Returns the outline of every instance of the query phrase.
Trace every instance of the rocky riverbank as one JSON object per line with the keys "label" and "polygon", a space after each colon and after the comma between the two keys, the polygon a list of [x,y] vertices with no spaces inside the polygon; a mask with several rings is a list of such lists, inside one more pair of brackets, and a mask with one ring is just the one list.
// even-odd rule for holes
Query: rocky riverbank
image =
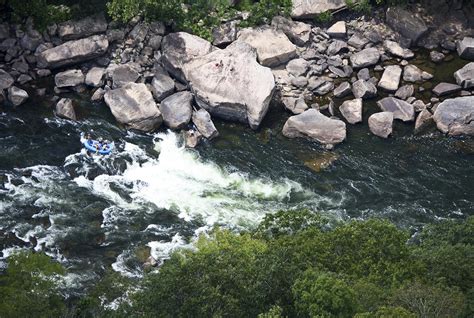
{"label": "rocky riverbank", "polygon": [[[474,135],[474,61],[474,36],[474,31],[461,19],[448,19],[441,25],[435,25],[431,16],[420,7],[405,9],[395,7],[373,12],[371,16],[347,17],[328,26],[276,16],[267,26],[239,29],[239,21],[225,21],[214,33],[212,42],[184,32],[173,33],[161,22],[146,23],[138,17],[125,26],[107,21],[101,14],[78,21],[72,21],[50,26],[41,34],[28,20],[23,26],[0,23],[0,103],[14,108],[37,96],[56,104],[55,114],[77,121],[73,100],[64,98],[72,91],[91,95],[91,100],[98,103],[105,102],[118,122],[128,128],[151,132],[163,125],[176,130],[193,130],[186,134],[187,146],[196,146],[202,138],[214,139],[218,133],[212,121],[213,117],[243,123],[257,130],[272,102],[283,105],[291,115],[283,129],[283,134],[289,138],[299,137],[310,138],[329,148],[344,141],[348,132],[346,126],[361,123],[365,101],[375,99],[381,111],[368,118],[368,129],[377,136],[387,138],[393,130],[393,120],[414,121],[414,133],[420,133],[435,122],[439,130],[450,135]],[[411,62],[417,57],[420,47],[430,50],[430,59],[435,63],[442,63],[457,54],[466,61],[466,65],[454,73],[452,82],[430,83],[434,75]],[[54,90],[38,88],[37,83],[47,77],[54,77]],[[296,0],[293,7],[301,11],[295,18],[305,18],[314,14],[296,5]]]}

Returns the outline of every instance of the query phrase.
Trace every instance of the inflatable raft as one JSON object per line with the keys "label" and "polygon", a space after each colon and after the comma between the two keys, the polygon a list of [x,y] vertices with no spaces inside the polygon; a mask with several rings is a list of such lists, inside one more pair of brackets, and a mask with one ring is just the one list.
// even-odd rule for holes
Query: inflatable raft
{"label": "inflatable raft", "polygon": [[81,137],[81,142],[86,150],[87,150],[91,153],[96,154],[106,155],[111,153],[114,148],[114,144],[113,142],[109,143],[104,147],[104,145],[98,141],[96,140],[91,140],[93,139],[88,140],[82,136]]}

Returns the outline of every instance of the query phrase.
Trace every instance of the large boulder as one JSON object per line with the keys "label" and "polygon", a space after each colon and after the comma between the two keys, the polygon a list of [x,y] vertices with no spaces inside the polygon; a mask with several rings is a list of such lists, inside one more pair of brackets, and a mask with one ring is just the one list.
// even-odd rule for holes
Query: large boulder
{"label": "large boulder", "polygon": [[256,60],[256,50],[246,43],[238,41],[233,43],[224,50],[216,50],[204,56],[195,59],[187,64],[185,68],[186,75],[199,106],[209,111],[212,115],[226,119],[247,123],[254,129],[259,126],[267,111],[275,88],[275,82],[271,70],[258,64]]}
{"label": "large boulder", "polygon": [[424,22],[424,21],[417,17],[411,12],[403,9],[399,7],[389,7],[386,12],[386,20],[388,25],[394,30],[400,33],[403,37],[410,39],[414,44],[429,30]]}
{"label": "large boulder", "polygon": [[162,48],[162,61],[165,68],[170,74],[180,81],[185,82],[185,77],[183,73],[183,68],[186,63],[196,58],[207,54],[213,50],[211,43],[197,36],[184,32],[178,32],[169,34],[163,38],[161,46]]}
{"label": "large boulder", "polygon": [[380,58],[380,52],[375,48],[367,48],[350,56],[350,60],[353,67],[357,69],[371,66],[377,64]]}
{"label": "large boulder", "polygon": [[58,35],[64,40],[71,40],[78,39],[90,36],[96,34],[100,33],[104,33],[107,29],[107,23],[103,14],[96,14],[98,15],[90,16],[78,21],[68,21],[58,24]]}
{"label": "large boulder", "polygon": [[162,116],[155,102],[151,93],[143,83],[129,83],[120,88],[107,91],[104,96],[105,103],[107,104],[117,121],[125,125],[130,128],[145,131],[151,131],[159,127],[162,122]]}
{"label": "large boulder", "polygon": [[377,105],[384,111],[393,113],[394,119],[399,119],[403,121],[413,121],[415,117],[415,111],[413,105],[410,104],[402,100],[392,97],[387,97],[377,101]]}
{"label": "large boulder", "polygon": [[105,72],[105,68],[96,67],[92,67],[87,73],[85,79],[85,84],[92,87],[97,87],[102,86],[104,81],[103,80]]}
{"label": "large boulder", "polygon": [[174,94],[164,99],[161,103],[159,108],[163,117],[164,124],[170,128],[175,129],[179,129],[184,127],[190,122],[192,114],[192,102],[193,98],[192,94],[188,91],[183,91]]}
{"label": "large boulder", "polygon": [[56,68],[74,64],[86,61],[102,55],[107,51],[109,44],[107,38],[102,35],[96,35],[88,38],[67,42],[61,45],[45,50],[38,55],[38,64],[43,68]]}
{"label": "large boulder", "polygon": [[400,66],[396,65],[391,65],[386,67],[382,76],[378,84],[379,87],[385,90],[390,92],[394,92],[398,89],[402,72],[402,70]]}
{"label": "large boulder", "polygon": [[14,82],[14,80],[12,76],[8,73],[2,69],[0,69],[0,91],[2,91],[12,86]]}
{"label": "large boulder", "polygon": [[109,74],[112,80],[112,88],[118,88],[123,86],[130,82],[136,82],[140,76],[139,70],[140,66],[134,63],[129,63],[125,64],[121,64],[110,68]]}
{"label": "large boulder", "polygon": [[474,60],[474,38],[470,37],[465,37],[462,41],[458,41],[456,47],[457,45],[457,51],[460,57],[466,59],[470,60]]}
{"label": "large boulder", "polygon": [[292,0],[292,7],[291,16],[294,18],[313,18],[318,15],[327,11],[332,11],[340,9],[346,6],[346,0]]}
{"label": "large boulder", "polygon": [[441,82],[443,83],[440,83],[433,88],[433,93],[437,96],[443,96],[455,93],[461,91],[462,87],[458,85],[449,83]]}
{"label": "large boulder", "polygon": [[288,61],[296,56],[296,46],[290,42],[288,38],[284,33],[276,31],[275,29],[268,27],[259,27],[257,28],[247,28],[240,31],[238,37],[238,41],[244,42],[250,45],[256,49],[259,62],[263,65],[271,67],[286,63]]}
{"label": "large boulder", "polygon": [[211,119],[211,118],[210,114],[204,109],[202,108],[197,111],[193,111],[192,118],[192,120],[197,129],[201,134],[203,136],[208,139],[212,139],[218,136],[219,134],[214,124]]}
{"label": "large boulder", "polygon": [[151,85],[151,90],[153,94],[153,95],[158,102],[160,102],[164,99],[174,93],[175,87],[175,83],[172,78],[168,76],[165,72],[159,72],[157,73],[156,73],[152,80]]}
{"label": "large boulder", "polygon": [[67,87],[72,87],[77,86],[84,83],[85,78],[84,75],[81,70],[77,69],[78,70],[69,70],[55,74],[55,83],[56,87],[60,88]]}
{"label": "large boulder", "polygon": [[356,98],[358,99],[344,101],[342,105],[339,108],[340,112],[349,123],[354,124],[361,122],[362,122],[362,107],[363,103],[361,98]]}
{"label": "large boulder", "polygon": [[57,116],[67,119],[75,120],[77,119],[75,111],[73,106],[73,102],[72,99],[68,98],[61,98],[56,105],[56,107],[55,112]]}
{"label": "large boulder", "polygon": [[338,119],[333,119],[325,116],[315,109],[308,109],[308,110],[299,115],[291,116],[286,122],[283,128],[283,135],[289,138],[293,138],[300,137],[313,139],[324,145],[331,147],[336,144],[341,143],[346,137],[346,126],[344,122]]}
{"label": "large boulder", "polygon": [[464,88],[473,88],[474,86],[474,62],[471,62],[459,70],[454,73],[454,76],[458,85],[462,86]]}
{"label": "large boulder", "polygon": [[380,112],[371,115],[368,120],[369,129],[373,134],[382,138],[386,138],[392,133],[393,121],[394,117],[392,112]]}
{"label": "large boulder", "polygon": [[16,107],[22,104],[27,100],[29,96],[27,92],[26,91],[15,86],[10,86],[7,91],[8,95],[8,99],[11,104]]}
{"label": "large boulder", "polygon": [[301,22],[296,22],[281,16],[277,16],[272,19],[272,26],[277,30],[281,31],[286,34],[287,37],[295,44],[299,46],[304,46],[309,42],[311,33],[311,25]]}
{"label": "large boulder", "polygon": [[433,118],[436,123],[438,129],[444,133],[455,136],[460,135],[474,135],[474,96],[469,96],[465,97],[460,97],[452,99],[448,99],[439,104],[434,114]]}

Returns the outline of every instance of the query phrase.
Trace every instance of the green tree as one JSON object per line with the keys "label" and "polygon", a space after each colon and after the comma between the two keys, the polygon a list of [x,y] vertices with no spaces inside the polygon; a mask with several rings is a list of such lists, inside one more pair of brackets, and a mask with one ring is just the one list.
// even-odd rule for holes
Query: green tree
{"label": "green tree", "polygon": [[45,254],[28,251],[14,254],[8,258],[8,266],[5,274],[0,276],[0,317],[57,317],[65,312],[64,300],[59,293],[58,288],[57,281],[65,272],[64,268]]}
{"label": "green tree", "polygon": [[414,314],[401,307],[389,307],[383,306],[373,312],[361,313],[355,315],[354,318],[414,318],[418,317]]}

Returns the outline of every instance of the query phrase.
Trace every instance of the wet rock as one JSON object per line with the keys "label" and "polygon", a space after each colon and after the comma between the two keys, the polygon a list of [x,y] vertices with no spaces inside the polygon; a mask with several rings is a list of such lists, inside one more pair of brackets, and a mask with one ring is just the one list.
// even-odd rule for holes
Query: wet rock
{"label": "wet rock", "polygon": [[72,99],[68,98],[61,98],[56,105],[55,112],[57,116],[61,117],[66,119],[77,120],[76,114],[74,110],[73,103]]}
{"label": "wet rock", "polygon": [[396,91],[398,89],[402,72],[402,70],[400,66],[396,65],[391,65],[386,67],[382,76],[377,86],[387,91],[392,92]]}
{"label": "wet rock", "polygon": [[362,108],[363,104],[361,98],[357,98],[357,99],[345,101],[339,108],[339,109],[341,113],[347,121],[351,124],[355,124],[361,122],[362,122]]}
{"label": "wet rock", "polygon": [[105,36],[98,36],[96,35],[88,38],[67,42],[61,45],[45,50],[38,55],[38,65],[43,68],[56,68],[74,64],[82,62],[101,56],[107,51],[109,43]]}
{"label": "wet rock", "polygon": [[459,97],[451,99],[448,99],[439,104],[434,113],[433,118],[439,130],[452,136],[465,135],[474,136],[474,96],[468,96],[466,97]]}
{"label": "wet rock", "polygon": [[340,9],[346,6],[345,0],[292,0],[292,6],[291,17],[296,18],[313,18],[319,14],[328,11],[332,11]]}
{"label": "wet rock", "polygon": [[92,87],[97,87],[102,86],[104,82],[103,80],[105,72],[105,68],[93,67],[87,73],[85,79],[85,84]]}
{"label": "wet rock", "polygon": [[363,50],[352,55],[351,54],[350,60],[353,68],[359,69],[362,68],[371,66],[377,64],[380,58],[380,54],[378,50],[375,48],[368,48]]}
{"label": "wet rock", "polygon": [[292,112],[294,114],[300,114],[304,112],[304,111],[308,109],[308,107],[303,97],[296,98],[294,97],[283,97],[282,99],[283,105],[284,103],[285,108]]}
{"label": "wet rock", "polygon": [[185,83],[185,77],[183,73],[183,69],[184,65],[195,58],[205,55],[212,51],[213,48],[210,42],[191,34],[183,32],[169,34],[163,38],[161,47],[162,49],[162,59],[163,65],[168,72],[177,79]]}
{"label": "wet rock", "polygon": [[56,87],[60,88],[67,87],[72,87],[77,86],[84,83],[85,77],[84,79],[84,75],[81,70],[69,70],[55,74],[55,83]]}
{"label": "wet rock", "polygon": [[195,148],[199,144],[202,139],[202,136],[199,131],[196,131],[192,129],[191,129],[185,132],[185,146],[188,148]]}
{"label": "wet rock", "polygon": [[218,136],[219,134],[214,124],[211,119],[211,118],[210,114],[204,109],[202,108],[197,111],[193,111],[192,118],[192,120],[194,124],[200,133],[206,138],[210,140]]}
{"label": "wet rock", "polygon": [[27,92],[26,91],[15,86],[12,86],[7,89],[7,94],[9,102],[15,106],[15,107],[20,105],[24,103],[28,98],[29,97]]}
{"label": "wet rock", "polygon": [[341,143],[346,137],[346,126],[344,122],[338,119],[334,119],[326,117],[317,110],[313,109],[308,109],[308,110],[298,115],[292,116],[288,119],[283,128],[283,135],[289,138],[295,138],[300,137],[313,139],[324,145],[331,147],[336,144]]}
{"label": "wet rock", "polygon": [[410,39],[415,44],[423,35],[427,33],[428,29],[424,21],[417,17],[411,12],[403,9],[399,7],[389,7],[386,12],[386,21],[389,26],[394,30],[398,32],[406,38]]}
{"label": "wet rock", "polygon": [[435,51],[431,51],[433,52],[430,52],[430,60],[435,63],[439,63],[443,61],[445,57],[445,55],[443,53]]}
{"label": "wet rock", "polygon": [[103,100],[103,98],[105,94],[106,91],[102,88],[98,88],[93,94],[91,97],[91,101],[96,102]]}
{"label": "wet rock", "polygon": [[238,41],[244,42],[255,48],[257,52],[258,59],[261,65],[266,66],[276,66],[285,63],[296,56],[296,46],[290,42],[285,34],[268,27],[260,27],[256,28],[247,28],[240,31],[238,37]]}
{"label": "wet rock", "polygon": [[174,94],[164,99],[161,103],[159,108],[163,118],[165,125],[173,129],[179,129],[184,127],[190,122],[192,114],[192,103],[193,97],[191,93],[187,91],[183,91]]}
{"label": "wet rock", "polygon": [[71,40],[78,39],[90,36],[96,34],[100,33],[104,33],[107,29],[107,23],[103,14],[96,14],[98,15],[90,16],[78,21],[68,21],[58,24],[58,35],[64,40]]}
{"label": "wet rock", "polygon": [[437,96],[443,96],[455,93],[461,91],[461,86],[455,84],[447,83],[442,82],[435,86],[435,88],[433,88],[433,93]]}
{"label": "wet rock", "polygon": [[351,87],[351,85],[347,82],[343,82],[335,89],[333,93],[335,97],[340,98],[342,98],[348,95],[352,92]]}
{"label": "wet rock", "polygon": [[226,45],[231,43],[235,41],[237,38],[238,30],[238,21],[230,21],[226,23],[221,25],[216,28],[213,29],[212,34],[213,39],[212,44],[218,46]]}
{"label": "wet rock", "polygon": [[458,41],[456,45],[457,51],[460,57],[464,59],[473,60],[474,60],[474,38],[470,37],[465,37],[462,41]]}
{"label": "wet rock", "polygon": [[414,133],[417,134],[421,133],[423,131],[433,123],[433,116],[427,109],[423,109],[425,110],[421,111],[416,120],[415,123]]}
{"label": "wet rock", "polygon": [[384,40],[384,46],[385,48],[391,55],[405,59],[410,59],[414,57],[414,53],[411,50],[403,48],[396,42],[388,40]]}
{"label": "wet rock", "polygon": [[309,68],[310,63],[307,61],[303,59],[299,58],[289,61],[286,66],[286,70],[291,74],[296,77],[301,76],[306,74]]}
{"label": "wet rock", "polygon": [[296,22],[281,16],[277,16],[272,19],[272,26],[277,30],[281,31],[295,44],[299,46],[304,46],[309,42],[311,33],[311,25],[301,22]]}
{"label": "wet rock", "polygon": [[14,80],[12,76],[8,73],[2,69],[0,67],[0,91],[2,91],[12,86],[14,82]]}
{"label": "wet rock", "polygon": [[392,112],[380,112],[371,115],[368,120],[369,129],[373,134],[382,138],[386,138],[392,133],[393,121],[394,117]]}
{"label": "wet rock", "polygon": [[327,55],[329,55],[329,56],[337,54],[341,52],[347,52],[348,50],[347,42],[339,40],[335,40],[333,41],[332,41],[327,50]]}
{"label": "wet rock", "polygon": [[458,85],[459,85],[466,89],[474,87],[474,62],[471,62],[459,70],[454,73],[454,76]]}
{"label": "wet rock", "polygon": [[410,104],[402,100],[392,97],[386,97],[381,100],[377,101],[377,105],[385,112],[389,112],[393,113],[394,119],[399,119],[403,121],[413,121],[415,117],[415,113],[413,105]]}
{"label": "wet rock", "polygon": [[237,121],[249,124],[251,128],[256,129],[260,124],[267,112],[275,87],[274,76],[269,68],[261,66],[256,60],[256,50],[244,42],[236,41],[223,50],[217,50],[196,59],[186,65],[187,78],[194,93],[199,106],[209,111],[212,115],[233,121]]}
{"label": "wet rock", "polygon": [[159,127],[162,122],[162,116],[155,102],[151,93],[147,88],[145,84],[129,83],[120,88],[107,91],[104,96],[105,103],[108,105],[117,121],[125,125],[130,128],[145,131],[151,131]]}
{"label": "wet rock", "polygon": [[403,76],[403,80],[407,82],[417,82],[422,81],[429,80],[433,78],[433,75],[432,75],[427,72],[423,71],[417,67],[413,65],[408,65],[404,67]]}
{"label": "wet rock", "polygon": [[334,38],[344,38],[346,35],[346,25],[345,21],[339,21],[337,22],[327,29],[326,33],[330,36]]}
{"label": "wet rock", "polygon": [[400,99],[405,100],[410,97],[413,96],[414,92],[414,86],[410,84],[409,85],[405,85],[401,87],[396,91],[395,96],[396,97]]}
{"label": "wet rock", "polygon": [[365,45],[369,43],[369,40],[363,36],[357,33],[356,33],[350,37],[347,43],[351,46],[357,49],[362,49],[366,46]]}
{"label": "wet rock", "polygon": [[165,72],[157,72],[159,73],[155,73],[155,75],[151,83],[151,90],[153,94],[153,95],[158,102],[160,102],[167,97],[171,95],[172,95],[175,90],[175,83],[172,78],[168,76]]}
{"label": "wet rock", "polygon": [[373,98],[377,96],[377,89],[374,84],[369,81],[359,80],[355,82],[354,82],[352,87],[352,91],[355,97],[358,98],[366,99]]}
{"label": "wet rock", "polygon": [[112,80],[112,88],[119,88],[131,82],[136,82],[140,76],[139,65],[132,63],[126,63],[128,64],[123,64],[113,67],[110,72],[110,76]]}

